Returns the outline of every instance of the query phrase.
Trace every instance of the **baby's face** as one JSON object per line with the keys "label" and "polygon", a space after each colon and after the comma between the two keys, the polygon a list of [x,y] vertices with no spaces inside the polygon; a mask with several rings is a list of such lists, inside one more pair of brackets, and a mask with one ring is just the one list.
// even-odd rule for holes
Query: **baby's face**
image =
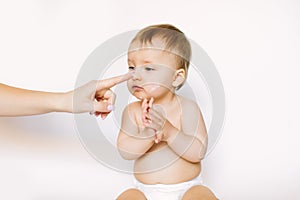
{"label": "baby's face", "polygon": [[127,85],[129,90],[133,95],[139,99],[149,98],[154,97],[154,99],[158,99],[163,97],[169,92],[174,92],[175,88],[172,84],[174,80],[177,67],[177,62],[175,54],[153,48],[144,49],[129,51],[128,56],[128,61],[129,71],[133,72],[133,77],[127,81]]}

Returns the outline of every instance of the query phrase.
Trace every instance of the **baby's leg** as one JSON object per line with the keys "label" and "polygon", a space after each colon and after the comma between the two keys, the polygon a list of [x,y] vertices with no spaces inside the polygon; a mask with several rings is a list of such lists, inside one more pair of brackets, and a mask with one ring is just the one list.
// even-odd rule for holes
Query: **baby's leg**
{"label": "baby's leg", "polygon": [[182,200],[218,200],[218,199],[209,188],[206,187],[201,185],[197,185],[192,187],[188,190],[187,190],[183,196]]}
{"label": "baby's leg", "polygon": [[117,198],[117,200],[134,200],[132,199],[137,200],[146,200],[146,197],[145,196],[140,190],[136,189],[129,189],[120,194]]}

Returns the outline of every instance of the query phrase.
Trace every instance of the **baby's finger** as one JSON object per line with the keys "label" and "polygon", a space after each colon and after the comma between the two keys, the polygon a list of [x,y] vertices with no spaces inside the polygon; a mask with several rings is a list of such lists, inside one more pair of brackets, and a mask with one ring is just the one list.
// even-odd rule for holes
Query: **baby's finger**
{"label": "baby's finger", "polygon": [[146,115],[145,108],[146,104],[146,100],[145,98],[142,102],[141,106],[142,116],[142,122],[145,123],[146,121]]}
{"label": "baby's finger", "polygon": [[155,143],[160,143],[158,142],[162,141],[162,139],[163,135],[161,131],[156,131],[155,138]]}
{"label": "baby's finger", "polygon": [[149,109],[149,110],[148,114],[151,119],[155,121],[160,121],[166,119],[164,117],[159,114],[159,113],[152,109]]}
{"label": "baby's finger", "polygon": [[142,104],[142,111],[143,113],[147,111],[147,105],[148,107],[147,103],[147,99],[143,99]]}
{"label": "baby's finger", "polygon": [[154,100],[153,96],[152,98],[151,96],[149,103],[149,107],[152,108]]}
{"label": "baby's finger", "polygon": [[145,118],[145,122],[144,120],[143,125],[147,127],[151,125],[152,123],[152,119],[146,116]]}
{"label": "baby's finger", "polygon": [[149,128],[154,129],[156,131],[162,130],[162,124],[158,122],[158,123],[154,121],[152,121],[146,124],[144,123],[145,126]]}

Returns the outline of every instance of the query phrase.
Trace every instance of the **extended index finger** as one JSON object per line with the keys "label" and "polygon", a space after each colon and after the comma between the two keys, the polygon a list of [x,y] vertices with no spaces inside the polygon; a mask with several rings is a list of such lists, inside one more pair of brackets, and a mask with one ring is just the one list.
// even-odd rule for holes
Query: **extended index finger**
{"label": "extended index finger", "polygon": [[126,73],[126,74],[110,78],[98,81],[97,90],[100,89],[104,89],[104,88],[108,89],[116,85],[125,81],[126,81],[132,77],[132,73]]}

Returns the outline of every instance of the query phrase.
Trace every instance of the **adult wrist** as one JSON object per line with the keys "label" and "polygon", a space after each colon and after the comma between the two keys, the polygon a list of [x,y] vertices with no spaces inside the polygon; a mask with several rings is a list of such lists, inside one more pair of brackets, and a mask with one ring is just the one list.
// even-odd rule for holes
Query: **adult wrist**
{"label": "adult wrist", "polygon": [[53,105],[56,112],[67,112],[72,113],[73,111],[73,97],[72,92],[65,92],[63,93],[55,93],[56,96],[56,100]]}

